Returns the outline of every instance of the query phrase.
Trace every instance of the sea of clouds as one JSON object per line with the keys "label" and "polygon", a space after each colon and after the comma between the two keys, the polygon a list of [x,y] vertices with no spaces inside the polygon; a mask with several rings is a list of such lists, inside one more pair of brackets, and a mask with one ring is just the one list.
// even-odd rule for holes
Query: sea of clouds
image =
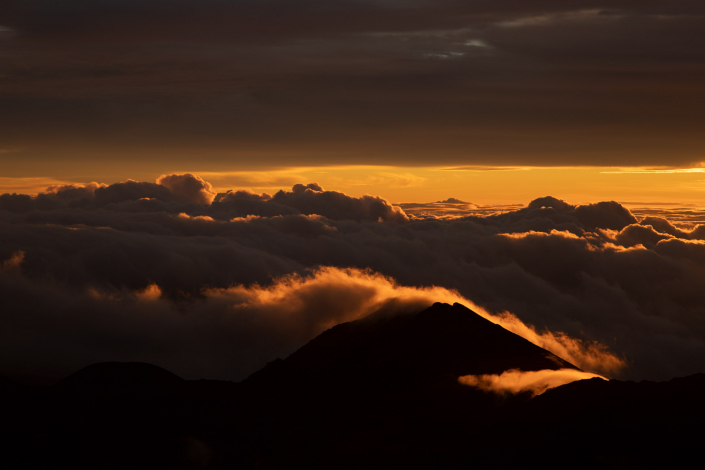
{"label": "sea of clouds", "polygon": [[428,209],[418,218],[378,196],[353,197],[310,183],[271,195],[238,190],[217,194],[208,183],[192,174],[162,175],[156,183],[129,181],[120,183],[55,186],[38,195],[0,194],[0,374],[47,383],[98,361],[143,361],[160,365],[184,377],[240,380],[279,356],[283,358],[327,328],[385,308],[406,312],[418,311],[436,301],[464,303],[484,315],[590,371],[617,378],[662,380],[705,371],[705,226],[677,227],[661,216],[638,218],[615,201],[576,206],[551,197],[534,200],[524,207],[491,215],[447,217],[447,211],[435,218]]}

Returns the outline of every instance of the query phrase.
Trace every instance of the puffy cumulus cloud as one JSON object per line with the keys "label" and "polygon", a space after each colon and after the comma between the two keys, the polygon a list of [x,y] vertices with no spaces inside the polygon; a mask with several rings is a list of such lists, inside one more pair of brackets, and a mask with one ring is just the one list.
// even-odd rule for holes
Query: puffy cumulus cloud
{"label": "puffy cumulus cloud", "polygon": [[260,195],[247,190],[231,190],[217,195],[210,184],[192,173],[161,175],[155,183],[130,180],[109,185],[101,184],[51,186],[45,192],[33,197],[21,194],[0,194],[0,209],[16,213],[25,213],[33,211],[51,211],[59,209],[80,207],[93,209],[105,207],[113,211],[146,212],[164,211],[177,214],[185,211],[224,220],[240,217],[255,216],[269,217],[295,214],[318,215],[335,220],[376,221],[389,221],[406,224],[409,219],[401,208],[391,204],[383,198],[366,195],[358,198],[334,191],[325,191],[316,183],[294,185],[291,192],[280,191],[273,197],[265,193]]}
{"label": "puffy cumulus cloud", "polygon": [[[526,208],[497,216],[498,220],[502,220],[506,224],[516,224],[523,221],[543,219],[559,225],[563,228],[572,232],[593,231],[599,228],[603,229],[620,230],[627,226],[638,222],[628,209],[613,201],[582,205],[573,205],[559,199],[550,196],[536,199],[530,202]],[[537,226],[532,229],[541,230],[548,225],[544,222],[543,227]],[[533,228],[518,226],[516,228],[522,231]]]}
{"label": "puffy cumulus cloud", "polygon": [[[504,318],[502,325],[584,369],[617,378],[659,380],[705,371],[705,244],[696,237],[699,227],[677,239],[668,225],[655,221],[630,223],[632,215],[611,203],[590,205],[591,220],[576,206],[549,197],[503,213],[450,218],[428,216],[403,223],[379,223],[377,217],[350,218],[345,194],[327,216],[320,209],[304,215],[297,198],[324,208],[328,192],[311,186],[284,193],[278,200],[242,194],[209,205],[175,201],[170,189],[156,184],[129,181],[95,189],[93,200],[63,200],[50,196],[1,195],[0,200],[0,260],[9,260],[15,252],[25,252],[24,261],[14,269],[29,284],[53,285],[51,292],[65,294],[65,299],[89,290],[112,295],[143,290],[154,283],[161,292],[156,305],[199,303],[208,297],[203,288],[214,290],[257,284],[266,290],[276,280],[295,274],[305,276],[322,266],[373,270],[406,286],[439,286],[460,296],[446,301],[463,303],[466,298],[493,318]],[[591,230],[589,222],[601,225]],[[59,298],[50,307],[62,304]]]}
{"label": "puffy cumulus cloud", "polygon": [[182,202],[192,202],[205,205],[209,205],[214,199],[216,194],[210,184],[199,177],[189,173],[183,174],[162,175],[157,180],[157,184],[161,185],[169,189],[176,200]]}
{"label": "puffy cumulus cloud", "polygon": [[690,238],[694,232],[691,232],[684,231],[678,228],[666,219],[662,217],[651,216],[647,216],[638,223],[641,225],[647,225],[653,227],[654,230],[662,234],[667,234],[679,238]]}
{"label": "puffy cumulus cloud", "polygon": [[613,201],[601,202],[594,204],[582,205],[575,207],[575,217],[589,230],[593,230],[597,228],[603,228],[619,230],[623,228],[627,225],[636,223],[637,219],[632,215],[628,209]]}
{"label": "puffy cumulus cloud", "polygon": [[14,194],[5,193],[5,194],[0,195],[0,210],[18,213],[30,211],[33,207],[33,199],[28,195],[12,193]]}
{"label": "puffy cumulus cloud", "polygon": [[643,225],[633,224],[622,229],[615,237],[615,241],[621,245],[628,247],[639,245],[643,245],[648,247],[652,247],[662,240],[673,238],[673,236],[668,234],[658,232],[651,225]]}
{"label": "puffy cumulus cloud", "polygon": [[292,193],[299,194],[304,193],[309,190],[316,192],[323,192],[323,188],[316,183],[310,183],[305,185],[303,184],[295,184],[292,188]]}
{"label": "puffy cumulus cloud", "polygon": [[576,206],[570,204],[565,201],[549,196],[546,197],[538,198],[532,201],[527,205],[527,209],[531,210],[532,209],[551,208],[562,212],[573,211]]}
{"label": "puffy cumulus cloud", "polygon": [[[455,292],[441,287],[413,287],[399,285],[391,278],[366,270],[323,267],[303,276],[294,274],[281,277],[266,285],[235,285],[224,288],[205,288],[199,298],[177,303],[165,298],[159,286],[153,283],[132,291],[89,288],[76,290],[62,289],[50,281],[33,281],[17,272],[5,272],[0,275],[0,289],[9,312],[0,318],[3,357],[2,372],[13,374],[19,370],[45,376],[59,377],[92,362],[111,360],[153,362],[188,378],[242,379],[277,357],[284,357],[325,330],[339,323],[358,319],[381,309],[391,313],[418,312],[436,302],[459,302],[476,309],[477,313],[500,325],[513,324],[533,333],[528,339],[535,341],[544,337],[508,314],[499,317],[489,314]],[[23,258],[18,254],[4,264],[20,264]],[[571,359],[580,364],[580,350]]]}
{"label": "puffy cumulus cloud", "polygon": [[697,225],[689,234],[691,239],[696,239],[705,240],[705,225]]}
{"label": "puffy cumulus cloud", "polygon": [[324,191],[317,183],[311,183],[307,185],[300,184],[294,185],[291,192],[280,191],[275,194],[271,202],[295,208],[304,214],[318,214],[333,219],[345,219],[358,221],[369,220],[375,221],[379,220],[406,223],[409,219],[401,208],[393,205],[383,198],[367,195],[358,198],[352,197],[336,191]]}
{"label": "puffy cumulus cloud", "polygon": [[104,206],[113,203],[118,203],[146,198],[156,199],[162,201],[172,201],[174,198],[171,192],[168,188],[157,184],[146,182],[140,182],[132,180],[128,180],[123,182],[113,184],[105,187],[97,188],[94,192],[95,201],[98,206]]}
{"label": "puffy cumulus cloud", "polygon": [[294,208],[271,202],[271,195],[264,193],[260,195],[247,190],[231,191],[224,193],[218,194],[214,200],[211,207],[212,212],[218,217],[225,218],[229,218],[253,216],[259,216],[270,217],[284,215],[298,214],[301,212]]}
{"label": "puffy cumulus cloud", "polygon": [[237,190],[235,191],[231,190],[224,193],[220,193],[215,197],[215,201],[220,202],[226,202],[236,200],[261,201],[267,201],[271,199],[271,195],[264,193],[260,195],[253,192],[249,190]]}
{"label": "puffy cumulus cloud", "polygon": [[528,392],[535,396],[540,395],[549,389],[579,380],[605,377],[595,374],[571,369],[528,371],[522,371],[514,369],[503,372],[502,374],[472,375],[459,377],[458,381],[462,384],[499,394],[516,394]]}
{"label": "puffy cumulus cloud", "polygon": [[96,189],[105,187],[108,185],[93,182],[83,185],[78,184],[58,185],[52,185],[47,188],[44,194],[54,197],[61,200],[69,201],[74,200],[89,199],[93,197]]}

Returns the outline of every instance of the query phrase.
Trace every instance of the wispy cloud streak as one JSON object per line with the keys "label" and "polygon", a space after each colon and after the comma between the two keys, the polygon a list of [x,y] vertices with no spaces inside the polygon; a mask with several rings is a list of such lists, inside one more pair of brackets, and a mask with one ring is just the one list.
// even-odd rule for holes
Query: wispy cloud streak
{"label": "wispy cloud streak", "polygon": [[516,394],[528,392],[535,396],[543,394],[546,390],[576,381],[594,378],[606,379],[600,375],[571,369],[529,371],[522,371],[514,369],[506,371],[501,374],[471,375],[459,377],[458,381],[462,384],[477,388],[482,390],[499,394]]}

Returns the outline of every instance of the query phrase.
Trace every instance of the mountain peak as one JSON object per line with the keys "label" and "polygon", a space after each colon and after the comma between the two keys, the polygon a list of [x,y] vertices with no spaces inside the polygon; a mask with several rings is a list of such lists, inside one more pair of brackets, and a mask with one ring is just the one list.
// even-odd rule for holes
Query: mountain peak
{"label": "mountain peak", "polygon": [[258,385],[281,383],[337,384],[348,386],[352,382],[361,382],[371,386],[406,387],[419,382],[456,381],[459,376],[475,374],[498,374],[508,369],[533,370],[575,368],[572,364],[487,320],[461,304],[436,303],[419,313],[391,315],[381,311],[362,319],[338,325],[324,332],[284,360],[273,363],[246,379],[245,384]]}

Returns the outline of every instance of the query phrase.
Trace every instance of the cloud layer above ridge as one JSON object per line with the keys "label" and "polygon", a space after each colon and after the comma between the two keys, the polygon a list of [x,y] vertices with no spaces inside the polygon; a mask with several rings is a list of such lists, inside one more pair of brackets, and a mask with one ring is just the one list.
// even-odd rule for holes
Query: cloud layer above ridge
{"label": "cloud layer above ridge", "polygon": [[[705,371],[705,232],[699,227],[685,231],[656,216],[639,220],[621,205],[610,201],[578,206],[550,197],[534,200],[524,208],[491,216],[441,219],[411,217],[382,198],[371,196],[355,198],[309,183],[272,195],[236,190],[216,195],[209,184],[194,174],[164,175],[156,183],[129,181],[108,186],[97,183],[54,187],[37,196],[0,194],[0,287],[5,306],[0,320],[4,334],[2,374],[25,373],[56,377],[99,360],[148,360],[185,375],[210,374],[212,378],[241,379],[270,360],[288,354],[327,327],[360,317],[392,301],[400,311],[416,310],[436,301],[469,301],[508,328],[549,349],[584,368],[620,378],[663,379]],[[615,357],[608,372],[603,358]]]}

